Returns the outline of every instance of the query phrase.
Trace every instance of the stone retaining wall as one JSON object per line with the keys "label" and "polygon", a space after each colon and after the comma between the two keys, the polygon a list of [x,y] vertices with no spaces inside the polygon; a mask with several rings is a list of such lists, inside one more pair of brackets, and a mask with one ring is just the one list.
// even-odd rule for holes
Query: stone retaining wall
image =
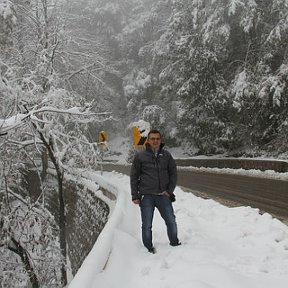
{"label": "stone retaining wall", "polygon": [[[76,185],[72,182],[70,182],[65,184],[64,192],[66,213],[66,224],[67,222],[66,230],[68,250],[67,250],[71,265],[72,273],[74,276],[93,246],[106,223],[108,218],[109,210],[109,206],[96,196],[96,193],[89,190],[80,185]],[[56,191],[48,197],[49,205],[49,210],[58,220],[58,195]]]}
{"label": "stone retaining wall", "polygon": [[[108,219],[109,209],[108,205],[96,196],[97,192],[93,192],[73,182],[69,182],[64,184],[64,192],[66,215],[66,231],[68,248],[67,251],[70,261],[73,276],[75,275],[84,260],[92,248],[94,244],[105,225]],[[57,184],[56,178],[48,174],[45,184],[45,206],[55,218],[57,223],[59,219],[59,210]],[[24,174],[25,180],[23,182],[30,193],[30,197],[35,200],[40,196],[40,185],[39,176],[36,171],[30,170]],[[110,198],[114,196],[101,189]]]}
{"label": "stone retaining wall", "polygon": [[77,185],[77,187],[73,186],[65,189],[65,195],[67,214],[67,233],[68,253],[71,264],[72,274],[75,275],[93,246],[106,223],[108,219],[109,209],[108,205],[98,198],[95,194],[96,193]]}

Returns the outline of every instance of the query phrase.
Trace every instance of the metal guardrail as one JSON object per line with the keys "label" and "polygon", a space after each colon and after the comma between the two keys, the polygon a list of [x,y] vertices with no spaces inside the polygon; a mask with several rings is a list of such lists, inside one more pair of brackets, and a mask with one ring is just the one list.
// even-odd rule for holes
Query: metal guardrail
{"label": "metal guardrail", "polygon": [[201,168],[199,167],[210,168],[216,168],[247,169],[255,169],[263,171],[268,170],[273,170],[281,173],[288,172],[288,162],[283,160],[269,160],[255,159],[243,158],[239,159],[235,158],[218,158],[209,159],[204,158],[200,159],[196,158],[189,158],[185,159],[176,159],[177,166],[191,166]]}

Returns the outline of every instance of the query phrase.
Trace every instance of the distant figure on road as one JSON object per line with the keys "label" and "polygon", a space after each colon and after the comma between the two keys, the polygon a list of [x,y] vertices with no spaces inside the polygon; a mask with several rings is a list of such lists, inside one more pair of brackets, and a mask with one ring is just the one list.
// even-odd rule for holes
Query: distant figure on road
{"label": "distant figure on road", "polygon": [[181,244],[178,239],[177,232],[177,226],[174,212],[172,204],[175,200],[175,196],[173,192],[176,186],[177,176],[176,163],[172,156],[168,151],[163,149],[164,145],[161,141],[161,133],[157,130],[151,130],[148,134],[148,142],[145,150],[137,152],[134,158],[131,169],[130,179],[132,200],[135,204],[140,205],[142,224],[142,240],[144,245],[150,253],[156,253],[152,239],[152,225],[155,207],[157,208],[167,227],[167,232],[171,247],[172,246],[177,246]]}

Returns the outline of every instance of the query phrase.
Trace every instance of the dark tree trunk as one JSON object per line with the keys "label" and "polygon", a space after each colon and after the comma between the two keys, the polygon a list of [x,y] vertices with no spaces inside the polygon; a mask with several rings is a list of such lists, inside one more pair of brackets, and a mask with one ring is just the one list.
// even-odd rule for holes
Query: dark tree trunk
{"label": "dark tree trunk", "polygon": [[42,164],[41,179],[43,181],[44,181],[47,175],[48,163],[48,155],[47,150],[48,149],[44,148],[41,153]]}
{"label": "dark tree trunk", "polygon": [[61,253],[63,257],[64,261],[64,262],[61,268],[61,281],[63,286],[66,286],[68,282],[67,279],[66,263],[67,259],[66,236],[66,224],[65,205],[63,189],[63,184],[64,172],[61,168],[55,156],[54,151],[53,143],[52,139],[49,139],[49,143],[45,138],[44,136],[39,130],[38,132],[43,143],[48,152],[48,155],[51,160],[53,164],[57,174],[58,188],[59,212],[59,227],[60,233],[59,237]]}
{"label": "dark tree trunk", "polygon": [[65,287],[67,285],[67,281],[66,260],[67,255],[66,240],[66,221],[65,206],[63,190],[63,174],[57,172],[58,184],[58,188],[59,208],[59,219],[60,239],[60,246],[61,252],[65,260],[65,264],[64,262],[61,268],[62,282],[62,283]]}
{"label": "dark tree trunk", "polygon": [[8,246],[8,249],[14,252],[18,255],[19,255],[21,259],[26,271],[28,275],[33,288],[38,288],[40,287],[38,279],[34,271],[34,269],[30,261],[30,259],[26,249],[24,249],[18,241],[13,238],[11,238],[11,241]]}

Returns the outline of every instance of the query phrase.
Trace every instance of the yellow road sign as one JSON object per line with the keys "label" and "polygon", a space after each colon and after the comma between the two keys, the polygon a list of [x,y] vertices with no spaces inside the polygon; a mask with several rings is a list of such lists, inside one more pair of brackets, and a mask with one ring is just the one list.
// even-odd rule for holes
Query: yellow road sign
{"label": "yellow road sign", "polygon": [[147,137],[146,136],[142,136],[141,133],[142,133],[146,130],[140,131],[137,126],[136,128],[134,125],[133,129],[134,139],[134,146],[137,147],[144,147],[147,141]]}
{"label": "yellow road sign", "polygon": [[106,142],[107,138],[107,135],[105,131],[100,131],[98,137],[98,142],[101,143]]}

